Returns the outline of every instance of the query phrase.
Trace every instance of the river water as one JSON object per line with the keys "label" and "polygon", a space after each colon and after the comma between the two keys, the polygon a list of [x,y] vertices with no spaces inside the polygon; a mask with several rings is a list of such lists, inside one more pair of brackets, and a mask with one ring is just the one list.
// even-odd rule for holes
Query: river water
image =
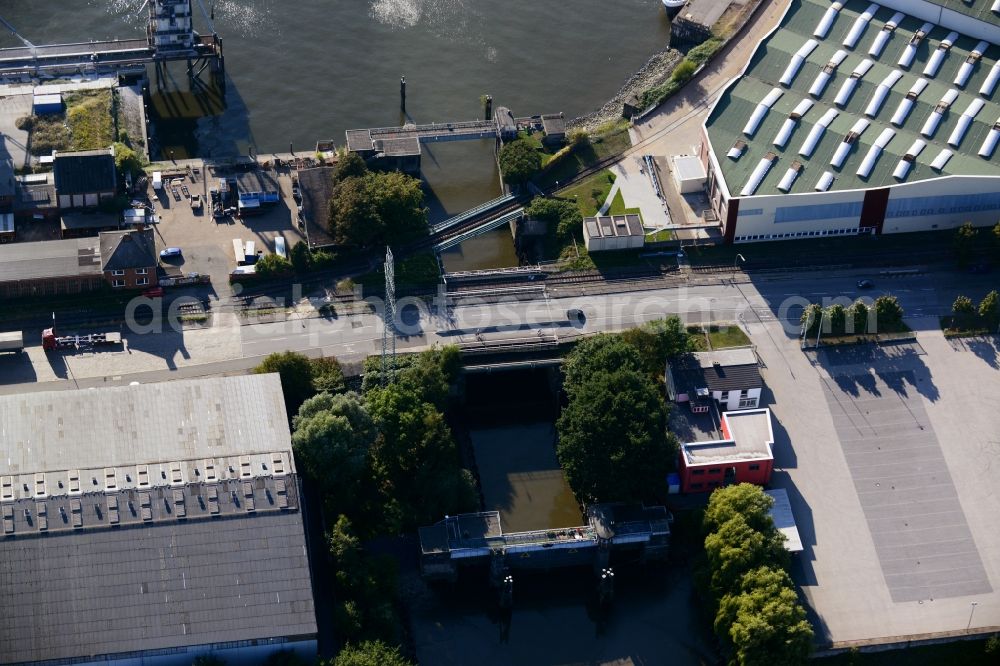
{"label": "river water", "polygon": [[[213,157],[240,154],[312,149],[319,138],[344,142],[344,129],[393,125],[403,122],[443,122],[474,119],[482,115],[480,96],[487,93],[520,116],[560,111],[573,118],[598,108],[653,53],[667,46],[670,28],[659,0],[575,0],[568,2],[525,0],[251,0],[202,0],[214,13],[214,25],[224,42],[227,78],[224,111],[214,104],[190,104],[184,118],[165,127],[160,139],[180,157],[192,153]],[[142,36],[144,28],[143,0],[78,0],[58,2],[4,0],[0,13],[27,39],[37,44]],[[490,149],[464,143],[458,147],[438,148],[424,159],[425,176],[432,191],[434,217],[453,214],[496,196],[498,187]],[[471,267],[469,247],[446,255],[445,266],[451,271]],[[399,76],[407,76],[407,116],[399,112]],[[513,248],[493,252],[487,263],[510,265]],[[181,68],[173,67],[174,84],[184,92],[188,88]],[[19,39],[5,32],[0,37],[0,47],[21,46]],[[208,19],[196,8],[197,29],[206,31]],[[156,108],[178,109],[173,99],[154,101]]]}

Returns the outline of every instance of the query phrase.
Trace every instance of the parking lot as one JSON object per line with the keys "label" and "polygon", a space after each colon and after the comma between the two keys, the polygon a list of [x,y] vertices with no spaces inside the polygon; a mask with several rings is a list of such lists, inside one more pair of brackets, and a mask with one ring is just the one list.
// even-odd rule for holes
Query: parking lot
{"label": "parking lot", "polygon": [[[265,175],[277,183],[281,200],[257,215],[242,217],[227,215],[221,219],[213,218],[208,190],[217,186],[220,178],[236,176],[236,171],[193,166],[189,172],[183,165],[164,170],[164,188],[156,190],[149,184],[148,194],[160,219],[155,231],[158,251],[168,247],[181,248],[181,256],[160,261],[165,275],[199,273],[211,276],[214,295],[222,300],[230,295],[229,274],[237,267],[232,240],[254,241],[257,250],[267,254],[274,252],[276,236],[284,236],[288,250],[304,238],[295,224],[295,203],[292,197],[292,172],[269,170]],[[195,211],[190,203],[195,194],[202,198],[202,211]],[[173,195],[170,181],[181,181],[175,185],[181,200]],[[187,189],[187,195],[181,191],[181,182]]]}
{"label": "parking lot", "polygon": [[949,636],[995,630],[1000,623],[1000,535],[994,526],[1000,503],[991,469],[1000,463],[1000,393],[995,391],[1000,367],[1000,344],[995,337],[952,343],[937,330],[918,331],[916,342],[804,352],[771,321],[750,326],[753,339],[765,366],[762,370],[775,422],[775,471],[771,485],[787,489],[805,549],[794,562],[794,575],[809,605],[819,641],[839,647],[901,641],[926,635]]}

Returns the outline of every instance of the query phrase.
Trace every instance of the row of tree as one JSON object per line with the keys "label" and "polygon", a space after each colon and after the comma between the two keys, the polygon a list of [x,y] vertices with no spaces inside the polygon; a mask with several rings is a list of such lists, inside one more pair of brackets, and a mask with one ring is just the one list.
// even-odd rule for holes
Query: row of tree
{"label": "row of tree", "polygon": [[870,305],[859,299],[846,308],[843,304],[836,303],[824,308],[820,304],[813,303],[806,307],[801,315],[800,322],[807,338],[819,335],[859,335],[898,331],[902,328],[904,311],[895,296],[880,296]]}
{"label": "row of tree", "polygon": [[700,577],[713,607],[715,632],[732,663],[741,666],[789,666],[807,662],[811,649],[813,633],[788,572],[789,558],[784,545],[784,537],[775,527],[769,513],[774,501],[757,486],[744,483],[714,490],[703,518],[706,565]]}
{"label": "row of tree", "polygon": [[[472,475],[461,467],[458,449],[443,412],[460,365],[456,348],[446,348],[408,357],[384,385],[378,372],[368,372],[361,393],[347,391],[341,369],[334,359],[312,359],[292,352],[270,355],[256,371],[279,373],[293,427],[292,444],[299,472],[322,498],[322,510],[333,526],[327,536],[332,569],[337,635],[355,646],[349,654],[364,650],[373,654],[394,653],[390,646],[398,643],[400,626],[396,609],[396,563],[391,557],[370,555],[361,544],[377,536],[394,535],[440,519],[444,514],[475,510],[478,502]],[[345,664],[384,663],[374,658]]]}
{"label": "row of tree", "polygon": [[601,334],[580,342],[565,360],[563,388],[568,401],[557,422],[558,439],[557,456],[572,489],[580,502],[639,501],[662,496],[666,474],[674,467],[678,445],[676,438],[666,430],[667,409],[660,385],[666,358],[688,349],[688,334],[676,316],[620,334]]}
{"label": "row of tree", "polygon": [[1000,327],[1000,301],[997,290],[991,290],[980,302],[977,307],[972,300],[962,294],[955,299],[952,308],[952,328],[967,330],[978,328],[985,328],[992,331]]}

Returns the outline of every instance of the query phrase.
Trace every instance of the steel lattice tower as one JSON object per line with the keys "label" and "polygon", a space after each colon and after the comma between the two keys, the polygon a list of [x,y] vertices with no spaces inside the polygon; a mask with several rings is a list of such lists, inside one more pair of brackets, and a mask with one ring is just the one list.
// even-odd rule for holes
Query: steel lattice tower
{"label": "steel lattice tower", "polygon": [[382,384],[386,385],[392,380],[396,365],[395,293],[394,270],[394,260],[391,250],[387,245],[386,257],[384,266],[385,278],[385,298],[381,364]]}

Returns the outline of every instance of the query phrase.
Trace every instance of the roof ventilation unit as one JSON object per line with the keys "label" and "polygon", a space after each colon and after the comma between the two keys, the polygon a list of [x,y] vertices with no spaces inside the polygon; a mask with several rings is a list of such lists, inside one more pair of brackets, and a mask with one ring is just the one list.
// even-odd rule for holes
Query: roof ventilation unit
{"label": "roof ventilation unit", "polygon": [[841,2],[834,2],[826,11],[814,31],[813,35],[820,39],[824,39],[828,33],[843,6]]}
{"label": "roof ventilation unit", "polygon": [[960,117],[956,126],[949,137],[947,143],[954,147],[958,147],[963,139],[965,134],[972,123],[976,115],[982,110],[985,105],[984,101],[980,99],[973,99]]}
{"label": "roof ventilation unit", "polygon": [[909,42],[903,51],[898,61],[898,65],[905,68],[909,68],[913,62],[920,44],[935,26],[932,23],[926,22],[916,32],[911,38]]}
{"label": "roof ventilation unit", "polygon": [[996,123],[995,123],[982,144],[978,152],[979,156],[989,159],[992,155],[1000,138],[1000,119],[998,119]]}
{"label": "roof ventilation unit", "polygon": [[852,127],[850,131],[845,137],[842,143],[838,146],[830,163],[834,167],[838,169],[842,167],[852,147],[858,140],[865,130],[870,126],[870,122],[866,119],[859,119]]}
{"label": "roof ventilation unit", "polygon": [[807,158],[811,156],[827,128],[838,115],[838,111],[829,108],[812,129],[799,150],[799,154]]}
{"label": "roof ventilation unit", "polygon": [[928,138],[932,138],[950,107],[958,97],[959,91],[952,89],[948,90],[929,115],[922,128],[920,133]]}
{"label": "roof ventilation unit", "polygon": [[1000,78],[1000,61],[994,64],[980,89],[980,94],[987,97],[992,95]]}
{"label": "roof ventilation unit", "polygon": [[846,106],[854,92],[860,80],[872,67],[874,63],[869,59],[864,59],[857,65],[848,79],[844,81],[835,99],[835,104],[841,107]]}
{"label": "roof ventilation unit", "polygon": [[863,160],[856,173],[860,177],[866,179],[870,176],[872,170],[885,147],[895,135],[895,131],[886,127],[882,132],[871,147]]}
{"label": "roof ventilation unit", "polygon": [[931,55],[923,70],[923,75],[932,77],[936,76],[948,52],[951,48],[955,40],[959,37],[958,33],[953,31],[941,42],[936,50]]}
{"label": "roof ventilation unit", "polygon": [[835,73],[838,67],[846,58],[848,54],[846,50],[838,50],[829,61],[817,75],[809,90],[809,94],[815,97],[821,97],[828,83]]}
{"label": "roof ventilation unit", "polygon": [[894,178],[901,181],[905,179],[911,169],[919,154],[923,151],[927,144],[923,139],[916,139],[898,163],[893,173]]}
{"label": "roof ventilation unit", "polygon": [[802,163],[796,160],[792,164],[786,172],[777,186],[780,191],[787,193],[791,188],[797,178],[803,167]]}
{"label": "roof ventilation unit", "polygon": [[784,148],[800,119],[813,105],[813,101],[806,99],[802,99],[785,121],[774,141],[774,145],[779,147]]}
{"label": "roof ventilation unit", "polygon": [[752,137],[757,130],[773,104],[782,96],[783,92],[780,88],[774,87],[768,94],[757,106],[744,128],[743,133]]}
{"label": "roof ventilation unit", "polygon": [[881,8],[877,3],[871,3],[867,9],[862,14],[858,16],[844,40],[843,45],[848,48],[853,49],[877,11]]}
{"label": "roof ventilation unit", "polygon": [[772,152],[768,152],[761,160],[752,172],[748,181],[742,190],[739,196],[752,196],[756,191],[772,166],[777,159],[777,155]]}
{"label": "roof ventilation unit", "polygon": [[864,111],[864,114],[870,117],[875,117],[880,110],[891,89],[902,77],[902,73],[898,70],[893,70],[878,85],[872,97]]}
{"label": "roof ventilation unit", "polygon": [[922,78],[918,78],[911,87],[904,99],[900,101],[896,111],[891,119],[891,123],[897,126],[902,126],[912,109],[917,98],[929,84],[927,80]]}
{"label": "roof ventilation unit", "polygon": [[825,192],[829,190],[833,183],[835,178],[833,173],[829,171],[825,171],[821,176],[814,189],[819,192]]}
{"label": "roof ventilation unit", "polygon": [[732,146],[727,153],[727,157],[734,160],[738,160],[746,150],[747,144],[743,139],[739,139]]}
{"label": "roof ventilation unit", "polygon": [[875,58],[879,57],[887,44],[892,34],[896,29],[901,21],[906,17],[902,12],[896,12],[885,25],[881,31],[876,36],[867,53]]}
{"label": "roof ventilation unit", "polygon": [[980,41],[970,54],[966,60],[960,67],[953,83],[959,87],[964,87],[973,73],[976,63],[981,60],[989,45],[987,41]]}
{"label": "roof ventilation unit", "polygon": [[953,151],[949,149],[943,149],[931,163],[931,168],[940,172],[944,167],[953,155]]}
{"label": "roof ventilation unit", "polygon": [[819,44],[815,39],[808,39],[793,57],[779,80],[780,84],[789,87],[796,76],[806,59]]}

